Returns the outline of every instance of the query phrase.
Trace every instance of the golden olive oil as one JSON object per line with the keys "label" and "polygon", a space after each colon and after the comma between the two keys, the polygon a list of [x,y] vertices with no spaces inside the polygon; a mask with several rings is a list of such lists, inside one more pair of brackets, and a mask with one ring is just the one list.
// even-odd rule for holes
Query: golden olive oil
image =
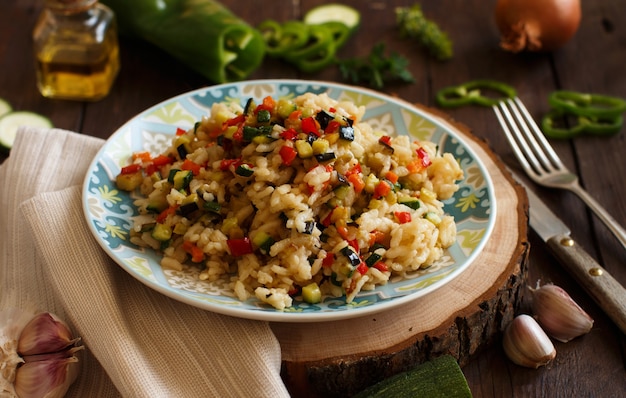
{"label": "golden olive oil", "polygon": [[42,13],[33,33],[36,66],[37,84],[42,96],[52,98],[95,101],[105,97],[109,92],[120,68],[117,35],[113,13],[106,7],[93,0],[46,0],[47,7]]}

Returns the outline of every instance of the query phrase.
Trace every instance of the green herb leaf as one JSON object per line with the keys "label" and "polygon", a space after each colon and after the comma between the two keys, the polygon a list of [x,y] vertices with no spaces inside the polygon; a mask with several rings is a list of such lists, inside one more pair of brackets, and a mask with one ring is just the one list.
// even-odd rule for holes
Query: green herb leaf
{"label": "green herb leaf", "polygon": [[415,82],[411,73],[407,68],[409,63],[406,58],[394,52],[389,55],[385,55],[385,47],[384,43],[377,43],[371,50],[370,54],[365,57],[357,57],[338,61],[338,65],[343,79],[351,82],[354,84],[364,84],[377,89],[382,89],[386,83],[397,81],[408,83]]}
{"label": "green herb leaf", "polygon": [[415,4],[411,7],[400,7],[396,8],[396,22],[402,36],[416,40],[436,58],[441,61],[452,58],[453,54],[452,44],[446,33],[441,30],[435,22],[429,20],[425,17],[419,4]]}

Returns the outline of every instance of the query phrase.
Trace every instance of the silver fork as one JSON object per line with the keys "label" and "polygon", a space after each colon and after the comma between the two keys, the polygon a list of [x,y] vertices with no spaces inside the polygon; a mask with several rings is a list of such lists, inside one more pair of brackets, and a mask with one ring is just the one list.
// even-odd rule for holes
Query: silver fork
{"label": "silver fork", "polygon": [[512,147],[515,154],[528,176],[538,184],[554,188],[566,189],[578,195],[586,204],[604,223],[626,249],[626,232],[608,212],[580,186],[577,176],[569,171],[564,165],[543,134],[519,98],[502,101],[492,107]]}

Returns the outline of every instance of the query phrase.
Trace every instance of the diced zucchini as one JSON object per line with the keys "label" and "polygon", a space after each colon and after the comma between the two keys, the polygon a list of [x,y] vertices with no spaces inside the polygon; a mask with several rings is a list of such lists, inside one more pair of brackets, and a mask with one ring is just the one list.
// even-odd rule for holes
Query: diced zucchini
{"label": "diced zucchini", "polygon": [[322,295],[319,286],[314,282],[307,285],[302,288],[302,297],[304,301],[311,304],[315,304],[321,302]]}
{"label": "diced zucchini", "polygon": [[374,266],[377,262],[381,260],[382,256],[376,253],[371,253],[369,257],[365,260],[365,264],[369,267],[370,267]]}
{"label": "diced zucchini", "polygon": [[296,104],[291,101],[284,99],[279,99],[276,105],[276,112],[280,118],[285,119],[289,117],[291,113],[297,109]]}
{"label": "diced zucchini", "polygon": [[205,201],[203,206],[205,210],[215,213],[219,213],[221,209],[221,205],[218,202],[214,201],[207,201],[206,203]]}
{"label": "diced zucchini", "polygon": [[155,195],[150,195],[148,204],[146,208],[149,212],[159,213],[169,207],[166,196],[161,194],[153,194]]}
{"label": "diced zucchini", "polygon": [[173,233],[177,234],[178,235],[183,235],[187,232],[188,228],[189,227],[181,222],[180,222],[176,224],[173,229]]}
{"label": "diced zucchini", "polygon": [[163,242],[168,241],[171,237],[173,232],[171,227],[167,225],[163,224],[157,223],[152,231],[152,232],[151,236],[158,241]]}
{"label": "diced zucchini", "polygon": [[243,163],[236,168],[235,173],[240,176],[245,177],[249,177],[253,175],[254,171],[253,167],[247,164]]}
{"label": "diced zucchini", "polygon": [[173,184],[174,189],[179,190],[186,189],[193,178],[193,173],[189,170],[183,170],[171,169],[168,177],[168,181]]}
{"label": "diced zucchini", "polygon": [[127,174],[119,174],[116,178],[116,185],[118,189],[126,191],[133,191],[140,186],[143,181],[143,176],[142,171],[136,171],[138,172]]}
{"label": "diced zucchini", "polygon": [[421,205],[419,200],[415,198],[399,198],[398,203],[402,204],[414,210],[415,210],[419,209]]}
{"label": "diced zucchini", "polygon": [[262,109],[257,113],[257,122],[260,123],[266,123],[270,122],[271,117],[271,113],[268,111],[270,110]]}
{"label": "diced zucchini", "polygon": [[437,226],[438,225],[441,223],[441,219],[439,215],[437,213],[430,211],[424,215],[424,218],[431,222],[435,225]]}
{"label": "diced zucchini", "polygon": [[313,156],[313,150],[311,144],[310,144],[305,140],[296,140],[294,144],[299,157],[304,159],[309,158]]}
{"label": "diced zucchini", "polygon": [[253,245],[259,248],[260,251],[264,254],[268,254],[272,245],[276,242],[270,235],[265,232],[261,231],[261,232],[257,233],[252,240]]}
{"label": "diced zucchini", "polygon": [[314,154],[317,155],[326,153],[329,150],[330,146],[328,140],[320,138],[320,139],[315,140],[312,144],[312,149]]}

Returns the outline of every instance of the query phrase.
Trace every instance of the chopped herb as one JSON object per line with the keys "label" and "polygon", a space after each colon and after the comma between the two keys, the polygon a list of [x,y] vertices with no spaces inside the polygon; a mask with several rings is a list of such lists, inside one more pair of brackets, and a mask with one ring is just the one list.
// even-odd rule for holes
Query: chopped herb
{"label": "chopped herb", "polygon": [[415,82],[411,73],[407,68],[408,64],[408,60],[404,57],[394,52],[388,55],[385,54],[385,47],[384,43],[377,43],[371,50],[369,55],[361,58],[357,57],[338,61],[340,71],[344,80],[348,80],[355,84],[366,84],[375,89],[382,89],[386,83],[397,81],[408,83]]}
{"label": "chopped herb", "polygon": [[442,61],[452,58],[453,54],[452,44],[446,33],[440,29],[436,23],[430,20],[425,17],[419,4],[415,4],[411,7],[400,7],[396,8],[396,22],[402,36],[408,38],[417,40],[428,52],[438,60]]}

